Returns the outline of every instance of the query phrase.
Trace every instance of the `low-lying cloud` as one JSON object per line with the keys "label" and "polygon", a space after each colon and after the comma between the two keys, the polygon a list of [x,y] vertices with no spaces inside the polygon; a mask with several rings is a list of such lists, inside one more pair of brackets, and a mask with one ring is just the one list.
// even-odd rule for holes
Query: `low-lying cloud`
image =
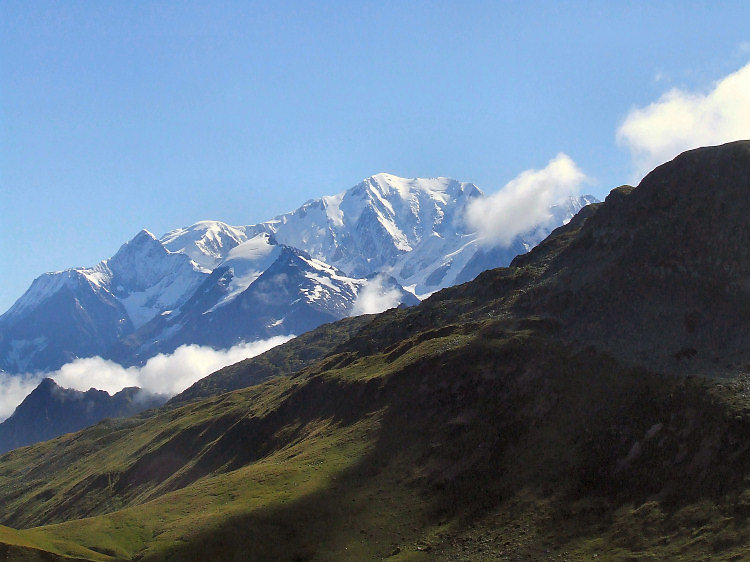
{"label": "low-lying cloud", "polygon": [[509,246],[515,237],[550,223],[553,218],[551,207],[564,202],[567,198],[579,194],[581,185],[587,178],[571,158],[564,153],[560,153],[541,170],[526,170],[493,195],[476,199],[469,205],[465,218],[469,226],[477,231],[483,243],[492,246]]}
{"label": "low-lying cloud", "polygon": [[387,286],[383,275],[377,275],[366,284],[359,292],[353,306],[351,314],[353,316],[379,313],[399,305],[401,297],[400,291],[396,288]]}
{"label": "low-lying cloud", "polygon": [[294,336],[277,336],[266,340],[238,344],[229,349],[219,350],[194,344],[181,346],[170,354],[160,354],[151,358],[141,367],[124,367],[112,361],[97,357],[83,358],[64,365],[56,372],[16,375],[0,373],[0,421],[11,415],[16,406],[46,377],[54,379],[60,386],[84,391],[93,387],[113,394],[127,387],[138,386],[152,393],[174,395],[184,390],[198,380],[223,367],[260,354],[291,339]]}
{"label": "low-lying cloud", "polygon": [[750,138],[750,64],[718,81],[708,93],[696,93],[674,88],[661,96],[658,100],[643,108],[633,108],[615,134],[618,142],[628,148],[631,153],[635,169],[633,181],[638,181],[656,166],[670,160],[683,151],[702,146],[721,144],[730,141]]}

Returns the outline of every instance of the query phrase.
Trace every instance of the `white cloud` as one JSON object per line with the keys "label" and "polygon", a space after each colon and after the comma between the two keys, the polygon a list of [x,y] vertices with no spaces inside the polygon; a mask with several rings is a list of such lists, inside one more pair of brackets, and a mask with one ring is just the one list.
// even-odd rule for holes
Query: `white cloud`
{"label": "white cloud", "polygon": [[470,227],[475,229],[485,244],[496,246],[508,246],[516,236],[548,224],[553,218],[550,209],[553,205],[562,203],[569,197],[578,193],[581,185],[587,178],[570,157],[560,152],[543,170],[526,170],[507,184],[498,192],[485,198],[477,198],[469,205],[465,218]]}
{"label": "white cloud", "polygon": [[385,286],[384,279],[381,275],[377,275],[366,284],[359,292],[353,306],[352,312],[352,316],[379,313],[396,306],[400,303],[401,293],[397,288]]}
{"label": "white cloud", "polygon": [[247,343],[241,343],[229,349],[219,350],[194,344],[181,346],[170,354],[160,354],[151,358],[141,367],[124,367],[114,362],[98,357],[83,358],[64,365],[58,371],[42,374],[11,375],[0,372],[0,421],[9,416],[29,392],[34,389],[45,376],[54,379],[60,386],[84,391],[93,387],[113,394],[126,387],[137,386],[154,393],[173,395],[182,391],[198,380],[223,367],[260,354],[291,339],[294,336],[277,336],[270,339]]}
{"label": "white cloud", "polygon": [[633,108],[617,131],[617,141],[630,150],[635,168],[635,182],[655,167],[671,159],[683,151],[702,146],[721,144],[730,141],[750,138],[750,62],[738,71],[718,81],[710,92],[703,94],[673,89],[662,95],[658,100],[643,108]]}
{"label": "white cloud", "polygon": [[18,404],[38,385],[42,378],[42,375],[32,375],[22,376],[12,375],[0,372],[0,422],[11,415]]}

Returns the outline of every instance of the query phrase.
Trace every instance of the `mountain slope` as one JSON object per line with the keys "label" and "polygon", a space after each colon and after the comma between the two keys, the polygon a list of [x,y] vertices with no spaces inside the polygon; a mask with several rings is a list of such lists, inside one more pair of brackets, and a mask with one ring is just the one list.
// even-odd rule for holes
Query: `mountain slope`
{"label": "mountain slope", "polygon": [[516,266],[530,268],[542,265],[545,269],[514,307],[524,314],[537,312],[558,317],[576,338],[596,342],[620,357],[664,370],[726,376],[739,372],[750,359],[750,344],[744,328],[750,318],[750,261],[746,249],[750,240],[750,226],[745,215],[750,183],[748,168],[750,148],[747,142],[737,142],[719,147],[689,151],[650,173],[636,190],[627,186],[613,191],[568,243],[555,250],[558,243],[554,238],[530,254],[516,259]]}
{"label": "mountain slope", "polygon": [[372,315],[360,315],[320,326],[260,355],[226,367],[196,382],[187,389],[169,400],[166,407],[181,406],[190,401],[205,398],[256,385],[272,377],[297,373],[314,362],[330,354],[344,341],[348,340],[372,319]]}
{"label": "mountain slope", "polygon": [[[480,338],[453,328],[432,339],[412,340],[409,350],[392,360],[385,353],[356,360],[349,368],[312,370],[303,378],[284,378],[141,420],[105,425],[2,458],[3,479],[14,469],[24,475],[18,492],[33,491],[35,499],[6,499],[9,510],[4,520],[17,525],[68,519],[67,523],[27,532],[70,541],[121,558],[194,560],[243,554],[257,558],[382,558],[394,552],[433,551],[439,558],[515,555],[537,558],[572,551],[576,560],[604,552],[616,556],[653,554],[659,557],[742,552],[749,530],[737,527],[729,536],[715,514],[742,513],[742,472],[750,467],[745,436],[750,423],[729,400],[731,391],[625,368],[604,355],[569,352],[539,327],[486,323]],[[65,471],[46,474],[49,455],[65,449],[70,458]],[[694,542],[696,509],[701,507],[701,542]],[[113,510],[113,514],[77,519]],[[83,461],[77,451],[90,451]]]}
{"label": "mountain slope", "polygon": [[[744,478],[750,469],[750,405],[746,394],[747,374],[718,361],[710,375],[732,375],[721,380],[665,375],[628,352],[641,343],[642,318],[665,318],[654,330],[682,320],[683,300],[662,300],[661,260],[668,256],[679,275],[667,276],[675,295],[699,296],[719,289],[713,327],[742,321],[742,310],[725,315],[724,308],[745,298],[739,283],[750,274],[741,257],[719,247],[750,204],[746,197],[737,199],[728,219],[692,207],[709,186],[719,212],[726,194],[750,190],[750,141],[687,153],[646,178],[637,189],[616,189],[604,204],[586,210],[508,268],[482,273],[474,282],[442,291],[416,307],[390,310],[371,319],[320,360],[255,386],[161,410],[150,417],[115,421],[0,457],[0,500],[7,508],[0,523],[21,527],[48,525],[20,532],[20,537],[62,541],[55,552],[73,554],[70,544],[116,558],[192,560],[241,556],[259,559],[353,559],[435,557],[440,559],[557,558],[738,559],[749,556],[748,485]],[[590,333],[590,323],[623,310],[622,290],[630,291],[632,311]],[[561,306],[563,296],[580,287],[596,306]],[[665,201],[647,225],[642,219],[642,198]],[[683,334],[665,334],[665,351],[654,347],[657,367]],[[213,393],[237,378],[224,372],[206,379]],[[706,339],[706,352],[722,359],[735,349]],[[644,269],[643,278],[618,281],[621,268]],[[662,234],[652,251],[640,243],[652,231]],[[714,252],[693,262],[691,250],[705,246]],[[689,223],[694,233],[669,227]],[[594,286],[577,273],[586,270]]]}

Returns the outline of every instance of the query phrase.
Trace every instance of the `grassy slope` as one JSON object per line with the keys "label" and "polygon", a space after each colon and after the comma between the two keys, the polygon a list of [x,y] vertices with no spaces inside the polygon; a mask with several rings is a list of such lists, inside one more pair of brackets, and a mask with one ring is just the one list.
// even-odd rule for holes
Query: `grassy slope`
{"label": "grassy slope", "polygon": [[[22,532],[0,525],[0,559],[5,561],[18,562],[25,561],[34,562],[38,561],[85,560],[96,559],[97,553],[81,547],[70,541],[63,539],[57,539],[45,533]],[[62,556],[63,551],[70,554]]]}
{"label": "grassy slope", "polygon": [[[424,556],[475,559],[513,553],[535,558],[566,552],[570,558],[638,556],[727,557],[744,552],[748,500],[742,476],[749,465],[745,405],[737,388],[626,370],[610,359],[590,351],[572,352],[556,343],[544,322],[507,323],[488,321],[470,331],[457,327],[354,361],[348,352],[332,356],[301,374],[186,406],[136,424],[73,468],[47,474],[48,484],[36,483],[15,505],[30,524],[85,514],[106,511],[120,504],[128,507],[108,514],[19,532],[22,538],[66,541],[56,551],[80,556],[83,548],[120,558],[197,559],[252,553],[259,559],[357,559]],[[133,480],[139,462],[150,455],[161,464],[172,460],[175,442],[189,451],[192,443],[180,437],[193,434],[204,450],[161,479]],[[71,504],[69,488],[99,479],[106,473],[113,483],[90,489]],[[17,451],[15,463],[41,467],[36,448]],[[41,504],[30,495],[57,489],[60,496]],[[252,441],[271,445],[258,452]],[[204,436],[221,425],[213,440]]]}

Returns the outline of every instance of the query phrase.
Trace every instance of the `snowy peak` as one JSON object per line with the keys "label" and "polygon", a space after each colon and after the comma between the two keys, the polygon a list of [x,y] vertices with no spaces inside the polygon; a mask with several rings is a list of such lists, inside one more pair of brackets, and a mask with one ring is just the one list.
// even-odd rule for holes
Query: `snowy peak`
{"label": "snowy peak", "polygon": [[124,248],[131,247],[135,248],[142,247],[149,247],[153,245],[153,243],[157,241],[156,237],[152,233],[146,229],[141,229],[130,241],[125,243],[121,248],[121,250]]}
{"label": "snowy peak", "polygon": [[103,287],[107,285],[109,276],[96,269],[77,268],[54,272],[44,273],[35,279],[28,290],[21,296],[7,312],[0,317],[0,325],[11,325],[33,311],[41,304],[45,303],[63,291],[73,295],[80,295],[81,293],[94,294],[101,291]]}
{"label": "snowy peak", "polygon": [[377,211],[379,215],[394,223],[408,222],[423,225],[422,231],[415,231],[409,238],[409,242],[414,242],[431,226],[442,223],[446,210],[454,208],[463,208],[470,198],[483,195],[475,185],[444,177],[432,178],[402,178],[389,174],[380,173],[368,178],[344,194],[344,201],[350,224],[357,224],[360,213],[366,205]]}
{"label": "snowy peak", "polygon": [[364,180],[362,184],[372,191],[376,191],[386,198],[391,198],[395,193],[405,200],[411,200],[422,194],[434,200],[446,204],[465,195],[473,196],[482,195],[481,190],[471,183],[461,182],[448,177],[426,178],[402,178],[388,173],[378,173]]}
{"label": "snowy peak", "polygon": [[219,221],[200,221],[186,228],[179,228],[165,234],[160,240],[164,247],[172,252],[184,254],[188,256],[199,265],[210,270],[218,266],[231,250],[248,239],[244,227],[234,227]]}
{"label": "snowy peak", "polygon": [[246,228],[255,232],[272,232],[280,243],[303,249],[317,259],[333,264],[348,275],[360,277],[375,273],[385,267],[392,267],[400,256],[412,251],[425,240],[435,235],[453,237],[468,233],[462,219],[466,205],[475,197],[481,197],[482,193],[475,185],[443,177],[435,178],[401,178],[391,174],[381,173],[367,178],[346,192],[309,201],[296,210],[267,222]]}
{"label": "snowy peak", "polygon": [[122,246],[112,258],[101,263],[94,268],[94,272],[106,277],[109,272],[109,278],[106,287],[120,302],[125,308],[130,319],[135,327],[139,327],[162,312],[176,308],[185,302],[209,272],[195,263],[185,254],[170,251],[148,231],[142,230],[130,241]]}
{"label": "snowy peak", "polygon": [[[123,245],[113,257],[97,266],[100,271],[109,270],[118,285],[112,288],[117,292],[122,292],[126,286],[129,292],[143,290],[156,283],[164,272],[164,263],[169,260],[169,253],[153,235],[146,230],[141,230],[133,239]],[[177,260],[185,261],[181,255]]]}

